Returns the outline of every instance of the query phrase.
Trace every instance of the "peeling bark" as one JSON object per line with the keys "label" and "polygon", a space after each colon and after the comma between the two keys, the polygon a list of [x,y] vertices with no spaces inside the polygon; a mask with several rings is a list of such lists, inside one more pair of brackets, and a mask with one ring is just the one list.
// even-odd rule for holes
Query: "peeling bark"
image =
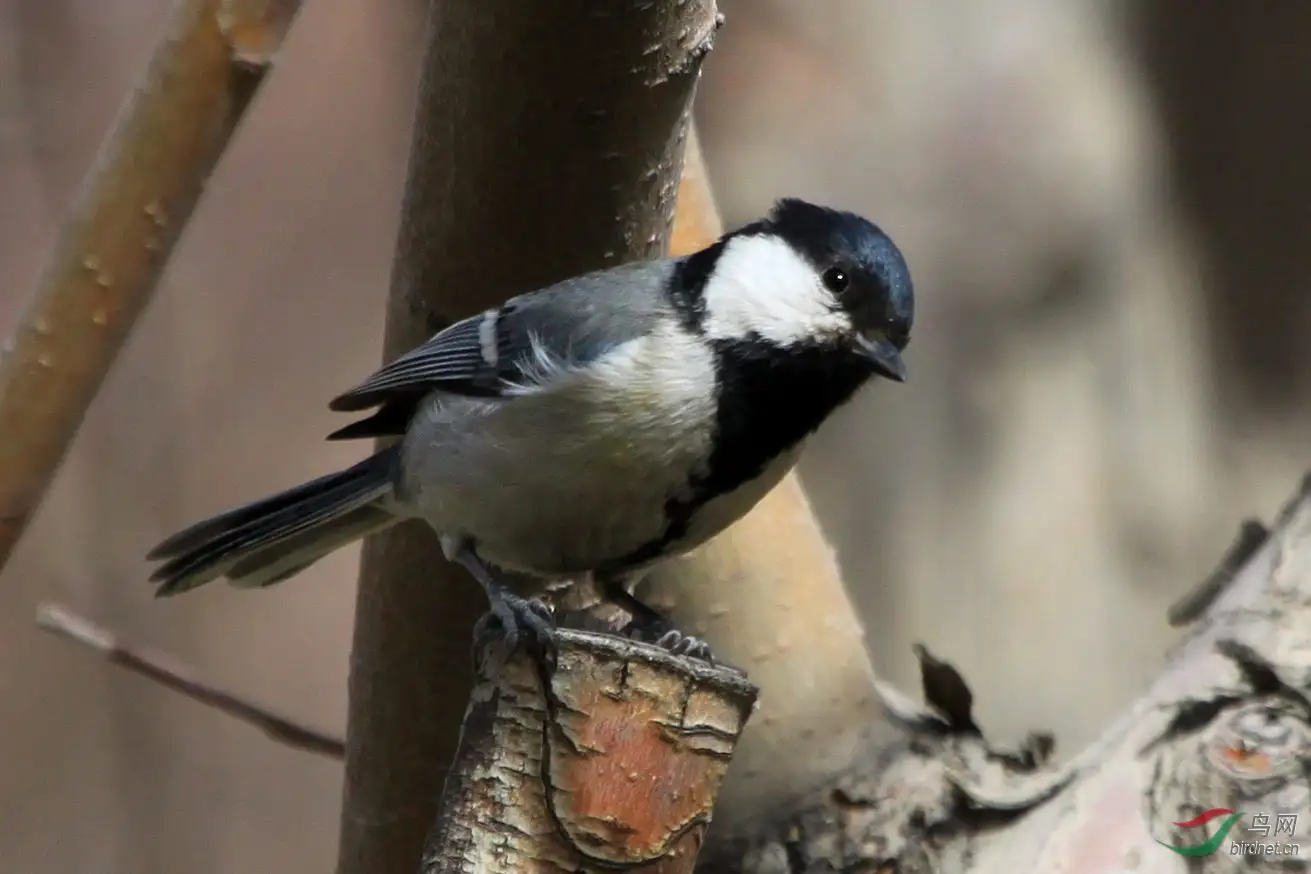
{"label": "peeling bark", "polygon": [[521,652],[506,660],[499,640],[487,649],[464,721],[461,741],[424,854],[424,874],[528,874],[532,872],[596,872],[616,869],[665,874],[691,871],[710,821],[715,796],[758,693],[738,672],[675,656],[656,647],[613,636],[562,629],[557,670],[548,674]]}
{"label": "peeling bark", "polygon": [[[1062,765],[1049,763],[1053,739],[1039,734],[1010,750],[989,742],[970,716],[970,695],[959,673],[920,651],[926,703],[914,703],[883,683],[876,686],[883,710],[901,729],[901,740],[868,748],[861,766],[772,818],[757,822],[755,835],[714,847],[700,870],[757,874],[842,871],[910,873],[952,871],[1004,874],[1019,872],[1215,872],[1254,868],[1287,871],[1311,869],[1311,626],[1311,487],[1304,485],[1254,551],[1257,529],[1249,522],[1217,574],[1232,581],[1215,589],[1157,680],[1095,743]],[[1176,826],[1213,807],[1244,812],[1213,854],[1189,857],[1161,845],[1195,847],[1216,832],[1220,818],[1200,829]],[[1249,852],[1253,843],[1297,847],[1297,855]],[[1266,814],[1270,833],[1252,832],[1253,816]],[[1272,833],[1280,814],[1294,834]]]}
{"label": "peeling bark", "polygon": [[0,568],[5,563],[33,515],[109,369],[151,297],[161,273],[212,172],[257,89],[298,8],[299,0],[178,0],[165,31],[99,151],[39,281],[35,295],[0,356],[0,478]]}

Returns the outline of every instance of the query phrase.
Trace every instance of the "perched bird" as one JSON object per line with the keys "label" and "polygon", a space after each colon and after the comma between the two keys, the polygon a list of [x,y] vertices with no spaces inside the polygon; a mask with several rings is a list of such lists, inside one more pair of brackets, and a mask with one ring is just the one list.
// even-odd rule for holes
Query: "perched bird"
{"label": "perched bird", "polygon": [[706,542],[748,512],[796,464],[806,438],[873,376],[905,381],[903,359],[914,315],[910,272],[898,248],[878,227],[856,214],[784,198],[768,214],[689,256],[629,264],[562,281],[453,324],[329,403],[334,411],[378,411],[330,435],[329,439],[393,436],[400,440],[354,466],[192,525],[155,547],[147,558],[166,562],[151,577],[160,596],[183,592],[223,576],[240,588],[279,583],[349,542],[409,519],[422,519],[438,533],[443,551],[479,581],[512,644],[526,631],[549,643],[554,623],[542,602],[517,594],[500,570],[548,580],[591,574],[635,619],[656,617],[628,588],[647,568]]}

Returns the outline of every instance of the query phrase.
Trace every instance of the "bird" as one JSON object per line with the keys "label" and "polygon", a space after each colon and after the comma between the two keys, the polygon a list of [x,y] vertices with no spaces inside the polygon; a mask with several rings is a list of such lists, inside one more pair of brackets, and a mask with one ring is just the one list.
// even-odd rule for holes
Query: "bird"
{"label": "bird", "polygon": [[[223,577],[238,588],[260,588],[283,582],[339,547],[407,520],[421,519],[437,534],[443,553],[481,585],[511,647],[526,639],[549,645],[556,627],[550,609],[510,580],[515,574],[546,582],[591,575],[608,599],[647,623],[663,618],[631,593],[632,585],[657,564],[702,545],[746,514],[795,466],[810,435],[863,387],[877,379],[904,383],[915,296],[908,264],[892,238],[860,214],[789,197],[778,200],[764,217],[733,229],[699,252],[601,269],[508,299],[504,304],[455,322],[328,403],[330,410],[370,415],[331,433],[327,439],[395,438],[358,464],[195,523],[149,550],[157,596],[175,595]],[[705,645],[670,628],[660,642],[683,651]]]}

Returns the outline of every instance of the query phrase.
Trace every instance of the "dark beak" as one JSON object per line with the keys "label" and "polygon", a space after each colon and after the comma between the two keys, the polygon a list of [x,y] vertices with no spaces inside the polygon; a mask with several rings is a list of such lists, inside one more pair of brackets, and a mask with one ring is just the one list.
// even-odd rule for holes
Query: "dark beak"
{"label": "dark beak", "polygon": [[858,349],[873,363],[876,371],[879,375],[897,382],[905,382],[907,377],[906,367],[898,349],[887,339],[880,337],[872,338],[857,334]]}

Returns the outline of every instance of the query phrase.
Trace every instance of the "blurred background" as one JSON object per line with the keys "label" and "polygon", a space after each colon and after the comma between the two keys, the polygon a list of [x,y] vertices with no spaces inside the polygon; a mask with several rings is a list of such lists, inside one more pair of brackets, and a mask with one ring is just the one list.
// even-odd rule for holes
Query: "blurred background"
{"label": "blurred background", "polygon": [[[878,670],[912,687],[915,640],[957,663],[973,683],[983,726],[998,737],[1051,727],[1067,755],[1089,740],[1155,674],[1172,639],[1164,608],[1212,567],[1245,514],[1271,515],[1308,465],[1305,342],[1311,323],[1311,164],[1307,160],[1311,4],[1058,0],[921,2],[722,0],[728,20],[706,69],[697,110],[718,202],[731,225],[759,215],[777,195],[796,194],[865,212],[900,241],[914,272],[921,302],[907,385],[875,387],[822,433],[802,473],[864,615]],[[212,182],[152,308],[110,378],[39,517],[0,584],[0,866],[3,870],[129,873],[332,870],[340,788],[339,765],[287,749],[33,629],[36,603],[57,598],[137,641],[171,651],[220,681],[328,729],[343,726],[356,550],[343,551],[290,584],[249,597],[220,586],[166,604],[151,601],[142,552],[185,522],[353,461],[364,448],[320,441],[337,423],[324,402],[377,364],[425,2],[309,1],[275,72]],[[6,332],[32,287],[78,181],[162,23],[167,0],[0,0],[0,319]]]}

